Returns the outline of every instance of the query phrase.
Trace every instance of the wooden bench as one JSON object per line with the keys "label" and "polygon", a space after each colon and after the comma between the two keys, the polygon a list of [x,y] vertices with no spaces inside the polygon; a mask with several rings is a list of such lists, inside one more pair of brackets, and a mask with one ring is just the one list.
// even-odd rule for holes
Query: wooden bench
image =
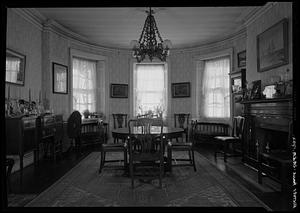
{"label": "wooden bench", "polygon": [[195,142],[195,144],[199,143],[208,142],[212,142],[214,137],[217,136],[225,136],[229,135],[229,126],[228,124],[220,123],[200,122],[196,122],[192,125],[194,125],[192,133],[193,134],[193,138]]}

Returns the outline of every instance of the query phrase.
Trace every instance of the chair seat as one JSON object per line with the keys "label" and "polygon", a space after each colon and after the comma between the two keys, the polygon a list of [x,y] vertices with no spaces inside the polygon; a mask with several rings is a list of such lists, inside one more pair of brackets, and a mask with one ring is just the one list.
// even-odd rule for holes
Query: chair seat
{"label": "chair seat", "polygon": [[172,142],[172,146],[174,147],[179,146],[192,146],[192,143],[188,142],[187,143],[177,142]]}
{"label": "chair seat", "polygon": [[216,136],[218,137],[214,137],[214,139],[224,141],[228,141],[233,142],[241,140],[237,137],[227,136]]}
{"label": "chair seat", "polygon": [[160,160],[160,153],[133,153],[132,157],[133,161],[153,161]]}
{"label": "chair seat", "polygon": [[102,144],[102,148],[107,151],[109,150],[113,150],[111,151],[116,150],[124,150],[125,146],[124,148],[124,144]]}

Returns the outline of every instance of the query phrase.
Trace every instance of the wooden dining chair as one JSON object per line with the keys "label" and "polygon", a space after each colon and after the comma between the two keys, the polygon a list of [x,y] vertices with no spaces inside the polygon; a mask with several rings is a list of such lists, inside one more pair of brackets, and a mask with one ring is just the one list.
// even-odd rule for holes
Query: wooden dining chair
{"label": "wooden dining chair", "polygon": [[[113,124],[114,129],[127,127],[127,116],[129,115],[122,113],[118,113],[116,114],[112,114],[113,118]],[[117,138],[114,138],[114,143],[115,143],[119,142]],[[123,143],[125,142],[126,138],[121,138]]]}
{"label": "wooden dining chair", "polygon": [[[105,134],[103,134],[104,141],[105,142],[101,144],[101,152],[100,163],[99,174],[100,174],[105,165],[105,163],[118,162],[123,162],[123,164],[120,168],[124,169],[126,172],[128,163],[127,158],[127,150],[126,143],[107,143],[107,141],[105,138]],[[113,159],[107,160],[106,157],[106,153],[119,153],[119,152],[123,153],[123,159]],[[118,165],[110,165],[106,167],[119,167]],[[102,128],[104,132],[104,126],[102,123]]]}
{"label": "wooden dining chair", "polygon": [[[174,113],[174,126],[176,127],[183,128],[184,130],[185,137],[186,139],[186,143],[188,140],[189,123],[189,121],[190,114],[189,113],[185,114],[187,113]],[[178,142],[178,138],[176,138],[177,143]]]}
{"label": "wooden dining chair", "polygon": [[[140,119],[129,120],[128,124],[129,130],[128,146],[129,154],[129,165],[131,181],[132,188],[134,188],[134,180],[138,178],[143,180],[145,179],[150,180],[158,178],[159,180],[159,187],[162,188],[162,177],[164,173],[164,145],[163,126],[163,122],[161,118],[138,118]],[[151,128],[153,131],[153,127],[157,130],[157,134],[151,134]],[[155,120],[155,127],[153,124]]]}
{"label": "wooden dining chair", "polygon": [[[244,134],[244,128],[245,118],[241,116],[235,116],[233,122],[233,126],[232,131],[230,136],[218,136],[214,137],[214,142],[215,150],[214,155],[216,160],[217,158],[217,153],[223,153],[224,158],[224,162],[227,162],[227,157],[230,157],[239,156],[243,155],[243,151],[241,149],[241,153],[237,153],[235,149],[236,144],[240,144],[242,149],[243,138]],[[231,144],[233,149],[231,155],[229,152],[229,147]]]}
{"label": "wooden dining chair", "polygon": [[[195,143],[194,135],[194,131],[195,125],[192,125],[191,129],[187,134],[187,139],[186,141],[180,140],[178,142],[168,141],[167,149],[168,157],[168,164],[170,165],[170,169],[172,172],[172,167],[181,166],[191,166],[195,169],[193,170],[196,171],[196,167],[194,155]],[[179,157],[176,157],[172,155],[176,153],[181,152],[183,155]],[[182,163],[177,163],[177,162],[181,162]],[[175,164],[172,163],[175,162]]]}

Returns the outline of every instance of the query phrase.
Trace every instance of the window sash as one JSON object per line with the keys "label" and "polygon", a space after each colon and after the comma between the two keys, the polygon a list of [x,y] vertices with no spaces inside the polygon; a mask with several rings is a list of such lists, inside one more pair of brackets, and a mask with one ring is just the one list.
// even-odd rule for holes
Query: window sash
{"label": "window sash", "polygon": [[[167,79],[166,72],[164,64],[137,64],[134,71],[134,90],[133,88],[134,94],[134,116],[141,114],[146,113],[149,109],[154,110],[158,107],[164,109],[163,116],[167,115],[166,114],[167,102],[167,98],[166,94],[167,90]],[[151,96],[155,96],[151,99]]]}

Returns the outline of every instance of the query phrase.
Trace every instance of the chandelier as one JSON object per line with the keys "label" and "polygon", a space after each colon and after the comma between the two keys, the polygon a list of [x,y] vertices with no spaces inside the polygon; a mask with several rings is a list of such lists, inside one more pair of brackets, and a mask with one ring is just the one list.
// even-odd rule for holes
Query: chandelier
{"label": "chandelier", "polygon": [[[132,40],[130,45],[132,48],[133,52],[133,56],[137,59],[138,63],[139,63],[144,60],[147,54],[151,62],[155,56],[156,57],[158,58],[162,61],[166,61],[166,59],[169,54],[169,50],[172,46],[171,41],[167,39],[163,41],[157,28],[156,22],[153,15],[154,13],[150,6],[149,11],[146,11],[147,15],[148,14],[143,28],[142,33],[139,39],[139,41],[135,40]],[[157,36],[158,38],[160,40],[157,40]]]}

